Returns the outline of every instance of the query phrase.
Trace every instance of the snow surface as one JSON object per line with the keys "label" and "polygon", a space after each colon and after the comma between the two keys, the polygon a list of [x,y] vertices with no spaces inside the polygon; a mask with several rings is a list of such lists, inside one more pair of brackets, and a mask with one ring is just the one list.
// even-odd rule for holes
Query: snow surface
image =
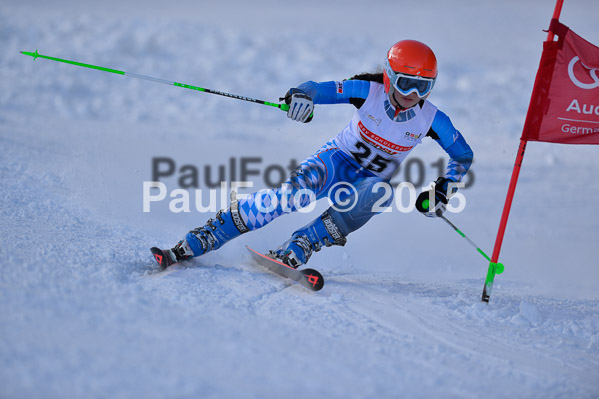
{"label": "snow surface", "polygon": [[[142,183],[151,179],[152,157],[172,157],[180,167],[188,163],[200,168],[200,188],[204,188],[204,166],[228,165],[230,157],[263,157],[258,169],[303,159],[341,129],[353,113],[352,106],[318,106],[315,120],[306,126],[290,122],[281,111],[267,107],[23,56],[18,51],[31,51],[273,101],[301,81],[340,79],[378,67],[390,45],[401,38],[419,38],[437,51],[441,72],[431,100],[447,113],[475,150],[474,184],[463,192],[468,202],[464,212],[447,216],[489,254],[492,248],[546,29],[553,10],[552,1],[363,2],[343,1],[262,2],[90,2],[29,0],[0,3],[0,216],[0,398],[423,398],[440,397],[599,398],[599,274],[596,258],[599,224],[595,203],[599,196],[597,147],[529,144],[502,252],[505,273],[497,277],[490,305],[479,303],[487,264],[465,241],[441,221],[397,210],[377,217],[349,238],[348,246],[328,248],[313,256],[310,264],[325,275],[325,289],[315,294],[252,265],[243,245],[265,250],[279,243],[316,214],[291,214],[206,256],[158,274],[147,248],[170,245],[212,215],[170,212],[168,201],[152,204],[151,213],[142,212]],[[561,20],[590,41],[599,45],[598,1],[565,1]],[[427,182],[438,177],[432,164],[444,153],[430,141],[416,149],[411,157],[425,161]],[[178,188],[177,175],[164,180],[170,190]],[[255,187],[265,184],[259,175]]]}

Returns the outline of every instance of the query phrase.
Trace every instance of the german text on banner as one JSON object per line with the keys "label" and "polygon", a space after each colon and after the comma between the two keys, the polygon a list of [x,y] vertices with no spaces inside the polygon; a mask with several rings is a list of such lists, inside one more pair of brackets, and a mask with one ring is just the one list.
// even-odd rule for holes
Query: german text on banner
{"label": "german text on banner", "polygon": [[574,144],[599,144],[599,47],[590,43],[556,20],[552,20],[550,30],[559,36],[559,40],[545,42],[531,101],[522,136],[522,140]]}

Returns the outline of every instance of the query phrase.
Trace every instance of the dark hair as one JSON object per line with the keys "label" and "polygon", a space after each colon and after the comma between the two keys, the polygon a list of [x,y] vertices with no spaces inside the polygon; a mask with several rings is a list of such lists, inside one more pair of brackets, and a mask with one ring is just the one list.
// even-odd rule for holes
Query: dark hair
{"label": "dark hair", "polygon": [[348,80],[361,80],[375,82],[383,84],[383,72],[371,73],[364,72],[366,73],[361,73],[353,76]]}

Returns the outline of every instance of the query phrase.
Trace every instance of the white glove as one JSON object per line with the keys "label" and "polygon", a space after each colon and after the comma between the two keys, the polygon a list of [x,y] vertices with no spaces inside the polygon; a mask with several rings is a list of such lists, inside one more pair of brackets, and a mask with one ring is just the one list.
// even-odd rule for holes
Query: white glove
{"label": "white glove", "polygon": [[301,122],[305,123],[310,121],[314,109],[314,105],[312,99],[307,95],[303,93],[296,93],[291,95],[291,100],[289,104],[290,107],[287,113],[287,116],[295,121]]}

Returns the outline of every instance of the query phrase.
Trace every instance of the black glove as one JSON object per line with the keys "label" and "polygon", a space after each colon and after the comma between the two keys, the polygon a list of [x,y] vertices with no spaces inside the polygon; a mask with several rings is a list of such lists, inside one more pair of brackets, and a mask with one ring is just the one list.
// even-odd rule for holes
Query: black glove
{"label": "black glove", "polygon": [[[436,181],[433,189],[420,193],[416,201],[416,209],[427,217],[440,217],[445,210],[448,202],[448,194],[447,192],[449,183],[454,182],[444,177],[439,177]],[[431,199],[434,199],[434,203],[431,203]]]}
{"label": "black glove", "polygon": [[301,90],[296,88],[291,88],[280,101],[283,101],[290,106],[287,115],[290,119],[301,122],[306,123],[310,122],[313,118],[313,113],[314,105],[312,100],[306,93]]}

